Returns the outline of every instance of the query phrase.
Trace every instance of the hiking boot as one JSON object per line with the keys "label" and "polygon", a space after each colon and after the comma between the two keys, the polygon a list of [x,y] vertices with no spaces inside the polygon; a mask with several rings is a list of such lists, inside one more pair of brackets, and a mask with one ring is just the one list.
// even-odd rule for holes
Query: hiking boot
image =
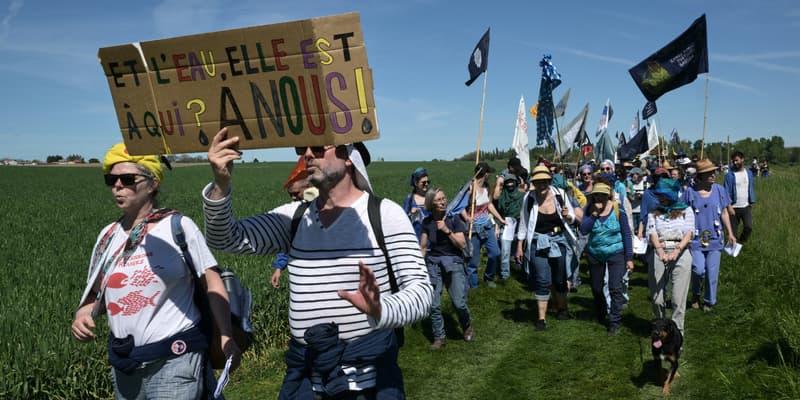
{"label": "hiking boot", "polygon": [[566,309],[565,309],[557,312],[556,316],[557,320],[567,320],[572,319],[572,317]]}
{"label": "hiking boot", "polygon": [[474,337],[474,333],[472,324],[470,323],[464,331],[463,336],[464,341],[469,342],[473,341]]}
{"label": "hiking boot", "polygon": [[440,339],[435,339],[433,343],[431,344],[430,349],[432,350],[436,350],[440,349],[446,345],[446,339],[444,338]]}
{"label": "hiking boot", "polygon": [[544,331],[546,328],[546,324],[545,320],[537,320],[535,324],[535,329],[538,331]]}

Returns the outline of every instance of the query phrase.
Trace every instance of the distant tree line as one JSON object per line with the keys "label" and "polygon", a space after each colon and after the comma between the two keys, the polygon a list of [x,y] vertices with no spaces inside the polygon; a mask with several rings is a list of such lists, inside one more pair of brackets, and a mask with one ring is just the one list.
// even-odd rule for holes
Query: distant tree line
{"label": "distant tree line", "polygon": [[[718,163],[729,163],[729,155],[737,151],[741,151],[747,159],[758,158],[758,160],[768,160],[771,164],[786,165],[794,165],[800,163],[800,147],[785,147],[784,139],[780,136],[773,136],[769,138],[761,138],[757,139],[747,138],[730,143],[724,142],[707,142],[703,145],[702,140],[688,141],[680,141],[677,145],[661,141],[667,157],[673,157],[682,151],[689,157],[695,155],[700,156],[703,146],[703,157]],[[481,151],[480,160],[489,162],[494,161],[505,161],[516,155],[516,151],[512,148],[505,150],[496,149]],[[530,159],[532,163],[540,157],[550,160],[554,159],[554,153],[551,149],[544,147],[530,148]],[[569,161],[576,161],[584,158],[578,149],[567,152],[566,159]],[[474,161],[476,152],[472,151],[453,160],[457,161]],[[593,154],[589,154],[586,158],[592,158]]]}

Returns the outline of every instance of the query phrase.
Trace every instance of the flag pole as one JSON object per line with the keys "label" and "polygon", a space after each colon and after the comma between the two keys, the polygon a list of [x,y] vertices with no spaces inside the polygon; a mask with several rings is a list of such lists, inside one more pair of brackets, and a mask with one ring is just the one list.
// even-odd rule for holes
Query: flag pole
{"label": "flag pole", "polygon": [[709,98],[709,75],[710,74],[706,73],[706,78],[705,101],[705,107],[703,123],[703,127],[701,143],[701,152],[700,159],[703,159],[704,149],[704,143],[706,131],[706,125],[708,108]]}
{"label": "flag pole", "polygon": [[[480,152],[482,132],[483,121],[485,105],[485,100],[488,71],[488,67],[484,72],[484,77],[482,95],[481,109],[480,114],[479,131],[477,143],[476,158],[476,166],[478,165],[480,158]],[[473,178],[471,194],[470,220],[468,238],[471,242],[473,223],[474,219],[475,201],[477,191],[475,187],[475,179]]]}

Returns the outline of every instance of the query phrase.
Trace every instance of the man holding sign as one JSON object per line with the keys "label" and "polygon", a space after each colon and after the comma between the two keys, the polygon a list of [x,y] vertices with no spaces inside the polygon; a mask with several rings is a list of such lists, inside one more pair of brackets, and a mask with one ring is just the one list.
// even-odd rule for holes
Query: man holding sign
{"label": "man holding sign", "polygon": [[[292,337],[286,355],[287,371],[280,394],[280,399],[307,398],[312,395],[348,398],[361,394],[368,398],[405,398],[402,376],[397,360],[399,338],[393,329],[423,319],[430,310],[432,290],[412,226],[400,206],[389,200],[378,200],[378,216],[370,209],[373,195],[365,166],[370,162],[369,154],[362,143],[303,147],[295,147],[297,154],[305,158],[309,179],[319,190],[319,197],[299,212],[300,202],[293,202],[242,220],[233,217],[231,185],[233,162],[241,157],[237,149],[241,137],[229,136],[225,127],[217,133],[210,144],[208,155],[215,179],[203,191],[207,241],[211,247],[230,252],[246,254],[265,254],[283,252],[289,254],[290,288],[289,323]],[[375,222],[383,232],[374,232]]]}

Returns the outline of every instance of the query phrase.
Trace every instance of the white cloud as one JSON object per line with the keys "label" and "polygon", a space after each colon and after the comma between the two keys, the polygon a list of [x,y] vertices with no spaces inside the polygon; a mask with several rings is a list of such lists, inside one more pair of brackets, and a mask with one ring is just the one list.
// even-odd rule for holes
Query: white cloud
{"label": "white cloud", "polygon": [[12,1],[8,8],[8,14],[0,20],[0,43],[4,42],[8,36],[11,26],[11,22],[18,13],[23,6],[23,0],[12,0]]}
{"label": "white cloud", "polygon": [[751,92],[756,93],[761,93],[757,91],[757,90],[750,86],[743,84],[731,81],[725,80],[711,76],[708,77],[710,81],[721,85],[733,88]]}
{"label": "white cloud", "polygon": [[789,66],[766,62],[760,60],[770,60],[797,57],[800,57],[800,52],[792,51],[778,52],[756,54],[732,55],[718,54],[711,54],[711,59],[718,61],[735,63],[749,65],[761,69],[770,71],[783,72],[800,75],[800,67]]}

